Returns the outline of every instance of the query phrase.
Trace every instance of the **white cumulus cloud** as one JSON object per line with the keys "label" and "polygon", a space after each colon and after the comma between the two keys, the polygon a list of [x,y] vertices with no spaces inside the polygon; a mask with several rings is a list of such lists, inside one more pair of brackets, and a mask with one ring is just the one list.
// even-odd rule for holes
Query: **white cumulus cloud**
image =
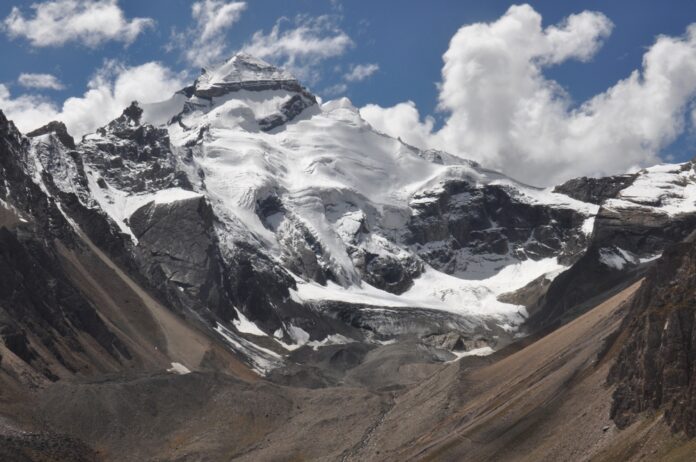
{"label": "white cumulus cloud", "polygon": [[426,148],[431,144],[432,132],[435,123],[433,117],[426,117],[422,123],[418,111],[414,102],[408,101],[389,108],[383,108],[374,104],[368,104],[360,109],[361,116],[377,129],[392,136],[399,137],[405,142],[411,145]]}
{"label": "white cumulus cloud", "polygon": [[221,0],[206,0],[197,2],[192,5],[192,15],[201,31],[201,39],[206,40],[225,30],[240,19],[242,13],[246,8],[246,2],[225,2]]}
{"label": "white cumulus cloud", "polygon": [[370,63],[366,64],[362,64],[354,65],[349,72],[344,75],[344,79],[349,82],[353,82],[365,80],[379,70],[379,65],[375,63]]}
{"label": "white cumulus cloud", "polygon": [[8,119],[13,120],[16,125],[24,134],[54,119],[58,111],[56,107],[52,101],[45,97],[37,95],[22,95],[15,98],[12,98],[8,87],[4,84],[0,84],[0,110],[2,110]]}
{"label": "white cumulus cloud", "polygon": [[24,37],[35,47],[61,46],[68,42],[78,42],[89,47],[95,47],[107,41],[120,41],[127,45],[133,42],[145,29],[154,25],[154,21],[149,18],[139,18],[127,19],[115,0],[50,0],[30,5],[34,15],[27,16],[17,7],[13,7],[10,13],[3,21],[2,27],[10,38]]}
{"label": "white cumulus cloud", "polygon": [[87,90],[82,96],[68,98],[60,107],[45,97],[29,94],[12,97],[7,86],[0,84],[0,108],[6,115],[8,119],[13,120],[23,134],[54,120],[63,121],[72,135],[78,137],[93,131],[116,117],[134,100],[145,103],[161,100],[184,86],[182,79],[166,67],[156,62],[151,62],[137,66],[129,67],[114,61],[109,61],[89,81]]}
{"label": "white cumulus cloud", "polygon": [[18,79],[18,83],[25,88],[32,88],[45,89],[60,90],[65,88],[64,86],[56,76],[50,74],[40,73],[21,73]]}
{"label": "white cumulus cloud", "polygon": [[[341,79],[338,83],[329,86],[320,91],[321,95],[332,98],[346,93],[350,84],[362,81],[368,78],[379,70],[379,65],[375,63],[369,63],[367,64],[351,65],[346,73],[342,75]],[[335,70],[340,72],[341,67],[337,66]]]}
{"label": "white cumulus cloud", "polygon": [[559,84],[544,75],[544,69],[571,59],[589,61],[611,32],[612,24],[602,13],[584,12],[570,16],[559,24],[543,28],[541,16],[529,5],[512,6],[498,21],[463,26],[453,37],[443,58],[442,81],[439,87],[439,109],[448,116],[441,130],[433,131],[430,118],[422,122],[415,106],[408,103],[385,109],[372,105],[363,108],[362,115],[378,129],[423,147],[437,147],[501,170],[524,181],[544,185],[560,182],[574,176],[619,173],[631,167],[659,162],[659,152],[685,130],[685,112],[696,95],[696,25],[690,26],[683,37],[660,36],[644,55],[641,68],[605,91],[576,106]]}
{"label": "white cumulus cloud", "polygon": [[330,97],[334,97],[345,93],[348,89],[347,84],[343,83],[337,83],[339,84],[332,85],[322,90],[322,95]]}
{"label": "white cumulus cloud", "polygon": [[[292,21],[286,18],[279,19],[271,30],[267,34],[260,30],[254,33],[250,41],[242,47],[242,51],[288,69],[301,79],[313,83],[319,79],[319,64],[329,58],[340,56],[353,46],[354,42],[338,25],[335,17],[327,15],[313,17],[301,15],[297,17]],[[284,25],[290,24],[289,28]]]}
{"label": "white cumulus cloud", "polygon": [[246,1],[203,0],[192,3],[191,12],[194,25],[186,30],[181,32],[175,31],[167,48],[171,50],[180,50],[184,59],[191,64],[202,67],[212,65],[227,57],[229,50],[226,39],[226,34],[232,25],[238,22],[247,7]]}

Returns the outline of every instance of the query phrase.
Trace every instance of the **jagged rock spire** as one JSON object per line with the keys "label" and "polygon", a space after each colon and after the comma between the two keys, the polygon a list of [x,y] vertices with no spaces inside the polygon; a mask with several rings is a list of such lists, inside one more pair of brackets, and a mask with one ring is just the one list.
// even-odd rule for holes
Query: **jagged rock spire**
{"label": "jagged rock spire", "polygon": [[54,133],[64,146],[74,150],[76,147],[73,137],[68,133],[67,128],[63,122],[57,121],[52,121],[47,124],[33,131],[29,132],[26,136],[31,138],[43,135],[49,133]]}

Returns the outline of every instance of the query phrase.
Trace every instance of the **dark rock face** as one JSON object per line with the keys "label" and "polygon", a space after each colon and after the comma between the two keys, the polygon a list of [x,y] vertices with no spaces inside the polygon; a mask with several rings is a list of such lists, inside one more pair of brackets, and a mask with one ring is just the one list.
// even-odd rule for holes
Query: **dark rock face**
{"label": "dark rock face", "polygon": [[192,189],[186,175],[176,168],[176,161],[171,151],[169,137],[167,130],[140,123],[142,111],[134,101],[119,117],[97,131],[100,137],[87,139],[80,146],[79,153],[83,162],[88,164],[98,171],[104,180],[102,189],[108,189],[108,183],[116,185],[120,189],[136,193],[163,189],[173,187]]}
{"label": "dark rock face", "polygon": [[422,258],[432,266],[449,274],[465,271],[469,257],[473,255],[497,255],[501,258],[509,255],[522,259],[530,258],[537,259],[557,255],[562,258],[571,259],[585,247],[586,237],[581,229],[585,217],[570,209],[554,208],[526,203],[517,199],[506,186],[490,185],[479,188],[466,181],[449,181],[438,191],[426,192],[416,196],[410,205],[415,212],[408,225],[407,242],[413,244]]}
{"label": "dark rock face", "polygon": [[[528,314],[533,318],[544,299],[552,281],[547,278],[546,275],[542,275],[525,286],[517,290],[501,294],[497,298],[500,302],[525,306]],[[579,264],[576,261],[575,265]]]}
{"label": "dark rock face", "polygon": [[243,90],[254,91],[277,90],[282,90],[301,93],[305,90],[296,79],[274,80],[261,80],[233,82],[223,82],[217,83],[208,88],[199,88],[197,85],[190,89],[181,90],[184,94],[189,93],[198,97],[208,99],[223,96],[231,92]]}
{"label": "dark rock face", "polygon": [[693,240],[676,245],[666,250],[664,255],[652,269],[629,307],[629,313],[622,326],[626,339],[608,378],[609,383],[617,385],[613,398],[611,416],[619,427],[625,427],[633,421],[638,413],[649,410],[664,410],[666,419],[674,431],[683,431],[690,436],[696,435],[696,306],[694,302],[696,294],[696,246]]}
{"label": "dark rock face", "polygon": [[604,246],[615,245],[641,255],[653,254],[662,251],[666,245],[680,241],[690,234],[696,224],[696,214],[677,215],[673,216],[646,208],[614,209],[601,206],[595,222],[594,241],[600,243]]}
{"label": "dark rock face", "polygon": [[321,244],[303,222],[287,211],[278,192],[256,202],[256,213],[266,228],[278,233],[279,239],[283,244],[282,255],[283,265],[291,271],[309,278],[323,285],[329,280],[336,281],[336,277],[324,260],[325,250]]}
{"label": "dark rock face", "polygon": [[[577,307],[582,311],[582,304],[614,288],[640,277],[645,270],[646,265],[640,265],[640,258],[653,258],[658,255],[667,247],[687,237],[696,225],[696,214],[672,215],[645,208],[630,208],[616,209],[600,207],[595,223],[590,245],[582,257],[569,269],[560,275],[552,282],[537,311],[530,320],[529,324],[536,327],[553,325]],[[602,253],[627,252],[633,259],[623,261],[619,268],[606,264]]]}
{"label": "dark rock face", "polygon": [[385,254],[380,255],[372,253],[364,249],[358,249],[351,256],[358,269],[360,270],[362,279],[371,285],[391,293],[400,294],[408,290],[413,285],[413,280],[423,272],[424,268],[423,263],[411,255],[409,255],[404,258],[397,258],[391,255]]}
{"label": "dark rock face", "polygon": [[203,196],[163,204],[149,203],[134,212],[129,222],[138,242],[136,249],[136,259],[141,268],[142,273],[159,292],[163,294],[172,306],[182,307],[186,306],[202,314],[210,310],[222,319],[234,319],[235,315],[224,288],[221,258],[217,250],[216,240],[213,228],[213,213]]}
{"label": "dark rock face", "polygon": [[57,121],[53,121],[40,128],[28,133],[26,136],[30,138],[43,135],[49,133],[54,133],[65,146],[71,149],[75,149],[76,147],[73,137],[69,134],[66,127],[64,123]]}
{"label": "dark rock face", "polygon": [[427,336],[422,339],[422,342],[437,348],[452,351],[463,352],[472,350],[489,346],[488,341],[484,338],[480,338],[463,336],[456,332],[450,332],[446,334],[440,334]]}
{"label": "dark rock face", "polygon": [[258,122],[262,131],[269,131],[286,123],[287,122],[292,120],[299,115],[306,109],[316,104],[317,102],[315,97],[310,93],[304,89],[301,89],[299,93],[294,95],[286,102],[282,105],[278,113],[269,116],[259,120]]}
{"label": "dark rock face", "polygon": [[58,239],[66,246],[75,247],[79,242],[53,200],[48,198],[26,173],[26,167],[23,163],[28,145],[15,128],[0,111],[0,174],[5,180],[0,188],[0,208],[11,207],[23,217],[9,226],[0,226],[0,336],[8,349],[49,379],[57,379],[56,372],[48,364],[56,362],[69,371],[77,371],[87,354],[80,336],[87,334],[109,355],[117,361],[129,360],[131,354],[104,323],[92,305],[71,282],[59,258]]}
{"label": "dark rock face", "polygon": [[558,275],[551,283],[545,293],[530,310],[531,316],[527,322],[527,326],[533,329],[539,329],[565,322],[580,314],[587,309],[592,308],[594,302],[588,303],[601,294],[611,295],[607,292],[639,278],[645,268],[635,264],[627,264],[622,268],[615,268],[602,263],[599,246],[593,243],[590,247],[571,268]]}
{"label": "dark rock face", "polygon": [[[94,146],[90,145],[91,150],[88,154],[82,150],[83,144],[78,145],[81,149],[71,149],[55,131],[48,131],[51,135],[46,143],[33,143],[34,152],[44,169],[41,175],[44,184],[50,194],[48,201],[52,203],[59,202],[62,209],[98,247],[104,250],[115,260],[128,269],[134,269],[130,238],[120,232],[118,225],[102,210],[94,206],[94,201],[89,191],[89,183],[86,165],[99,169],[104,162],[104,158]],[[132,182],[135,172],[129,171],[122,174],[114,170],[111,175],[105,174],[116,181],[123,176],[125,182]],[[12,193],[16,196],[19,191],[34,191],[41,196],[45,193],[28,178],[28,184]],[[54,207],[55,222],[61,222],[61,230],[70,228],[60,212]],[[31,170],[32,161],[25,161],[25,165],[20,166],[23,173]],[[109,188],[101,175],[96,182],[104,189]],[[32,199],[25,202],[34,208],[40,199]],[[24,157],[29,148],[28,144],[18,149]],[[88,162],[90,157],[96,158],[96,167]],[[73,234],[69,233],[62,238],[64,243]],[[123,147],[124,141],[113,141]],[[132,120],[125,116],[121,116],[121,120]],[[39,219],[43,214],[35,215]],[[133,113],[127,109],[125,112]]]}
{"label": "dark rock face", "polygon": [[291,299],[289,289],[296,287],[294,280],[285,270],[256,248],[247,242],[237,242],[231,256],[227,260],[226,279],[232,299],[236,302],[238,308],[255,321],[258,326],[267,332],[273,332],[282,327],[284,322],[291,322],[317,335],[327,332],[322,326],[321,317],[295,302]]}
{"label": "dark rock face", "polygon": [[[83,350],[78,339],[79,332],[87,333],[105,350],[118,360],[131,358],[128,350],[107,327],[90,304],[68,280],[56,256],[49,253],[51,249],[45,247],[45,243],[30,236],[21,236],[22,240],[5,228],[0,229],[0,335],[8,348],[25,361],[50,378],[55,377],[31,345],[31,339],[37,339],[67,370],[76,371],[79,363],[69,358]],[[66,343],[70,346],[66,351],[64,347]]]}
{"label": "dark rock face", "polygon": [[572,179],[554,188],[554,192],[561,193],[578,200],[596,204],[600,204],[607,199],[616,198],[620,191],[631,185],[635,179],[637,175],[621,175],[601,178],[592,178],[584,177]]}
{"label": "dark rock face", "polygon": [[337,281],[337,278],[325,260],[325,251],[322,245],[311,232],[304,223],[291,216],[287,216],[286,221],[287,225],[280,233],[280,240],[283,244],[283,263],[289,270],[307,277],[324,285],[328,280]]}
{"label": "dark rock face", "polygon": [[64,219],[53,203],[30,178],[27,173],[26,154],[28,143],[21,135],[12,122],[7,120],[0,110],[0,176],[6,181],[0,182],[0,197],[7,201],[8,196],[12,198],[10,203],[19,209],[34,214],[36,219],[40,221],[40,228],[57,232],[65,228],[66,223]]}

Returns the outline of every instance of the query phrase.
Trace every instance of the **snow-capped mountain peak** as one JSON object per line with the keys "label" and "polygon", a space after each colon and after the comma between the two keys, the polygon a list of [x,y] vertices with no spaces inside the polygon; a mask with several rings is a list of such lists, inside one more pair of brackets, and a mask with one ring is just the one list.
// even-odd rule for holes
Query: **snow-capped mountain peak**
{"label": "snow-capped mountain peak", "polygon": [[193,95],[204,98],[218,97],[234,91],[245,90],[253,91],[276,90],[284,90],[292,92],[305,92],[309,95],[293,75],[266,62],[247,54],[239,53],[217,67],[203,69],[201,74],[196,80],[193,85],[185,90],[189,96]]}
{"label": "snow-capped mountain peak", "polygon": [[[44,171],[52,169],[45,161],[59,155],[66,174],[54,180],[58,189],[76,195],[82,206],[106,216],[127,239],[127,246],[159,291],[169,294],[173,304],[202,312],[230,331],[235,329],[229,321],[243,314],[267,333],[278,332],[285,342],[296,343],[336,333],[329,320],[318,323],[314,306],[324,306],[324,317],[345,303],[372,331],[388,337],[414,329],[429,331],[448,324],[472,332],[492,332],[500,342],[526,319],[524,306],[498,300],[503,293],[519,289],[541,276],[553,277],[585,248],[590,223],[599,207],[551,191],[528,187],[502,175],[443,152],[422,151],[372,129],[346,97],[318,105],[316,98],[289,74],[249,55],[237,55],[218,67],[205,71],[193,84],[160,103],[129,106],[119,118],[85,138],[70,156],[67,149],[56,149],[35,137],[34,152]],[[177,217],[186,233],[175,241],[161,224]],[[375,316],[369,307],[396,308],[394,315],[406,324]],[[193,258],[196,264],[184,264],[185,258]]]}
{"label": "snow-capped mountain peak", "polygon": [[217,85],[234,83],[268,81],[280,81],[297,82],[294,76],[287,72],[251,55],[244,53],[240,53],[235,55],[219,66],[208,69],[203,69],[202,74],[197,80],[196,87],[201,90]]}

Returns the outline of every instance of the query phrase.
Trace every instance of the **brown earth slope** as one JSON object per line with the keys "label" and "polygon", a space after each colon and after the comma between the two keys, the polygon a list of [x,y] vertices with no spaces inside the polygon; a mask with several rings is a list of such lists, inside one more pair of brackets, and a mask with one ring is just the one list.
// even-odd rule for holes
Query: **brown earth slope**
{"label": "brown earth slope", "polygon": [[626,429],[620,431],[610,419],[612,389],[605,384],[607,373],[616,355],[615,350],[603,351],[625,315],[626,303],[641,284],[636,283],[572,322],[520,350],[500,359],[490,358],[491,363],[483,366],[463,362],[444,370],[396,399],[396,404],[360,451],[354,454],[353,460],[523,461],[598,460],[689,460],[691,442],[669,433],[660,416],[645,416]]}
{"label": "brown earth slope", "polygon": [[201,372],[180,376],[169,374],[140,374],[95,380],[61,381],[36,393],[37,420],[43,422],[46,433],[66,433],[66,442],[81,441],[96,451],[96,460],[212,460],[355,460],[549,461],[566,460],[690,460],[696,445],[681,435],[672,435],[660,414],[646,414],[622,431],[609,419],[613,388],[606,384],[607,373],[615,359],[621,342],[613,342],[631,297],[641,284],[636,283],[567,325],[523,347],[513,347],[487,358],[466,358],[440,367],[433,375],[411,387],[391,390],[342,386],[317,389],[281,386],[261,381],[251,384],[221,373]]}

